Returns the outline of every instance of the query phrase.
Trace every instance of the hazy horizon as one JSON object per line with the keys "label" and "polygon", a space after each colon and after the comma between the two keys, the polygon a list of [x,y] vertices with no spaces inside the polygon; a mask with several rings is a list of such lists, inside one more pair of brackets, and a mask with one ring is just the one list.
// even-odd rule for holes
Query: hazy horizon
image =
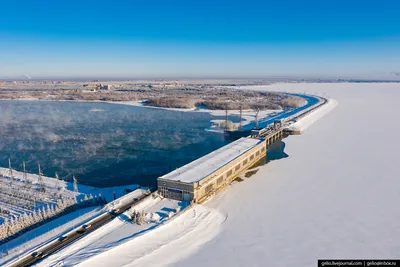
{"label": "hazy horizon", "polygon": [[25,75],[19,76],[0,77],[0,81],[4,82],[11,81],[29,81],[33,82],[48,81],[62,81],[66,82],[71,81],[81,82],[94,81],[98,81],[102,82],[107,81],[112,81],[116,82],[121,81],[133,81],[137,82],[142,81],[186,81],[190,82],[201,81],[219,81],[223,82],[246,81],[253,82],[257,81],[264,82],[304,81],[347,81],[394,82],[400,82],[400,77],[398,73],[391,73],[393,75],[385,77],[377,75],[377,76],[334,76],[297,76],[293,75],[283,76],[248,77],[234,76],[229,77],[213,76],[190,76],[186,77],[182,76],[136,76],[138,77],[98,76],[41,76],[33,77]]}

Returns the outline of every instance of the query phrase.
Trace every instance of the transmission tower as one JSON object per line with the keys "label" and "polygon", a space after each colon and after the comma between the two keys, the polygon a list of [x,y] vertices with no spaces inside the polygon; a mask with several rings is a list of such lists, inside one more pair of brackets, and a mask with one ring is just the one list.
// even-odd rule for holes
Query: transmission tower
{"label": "transmission tower", "polygon": [[29,183],[28,176],[27,178],[26,168],[25,161],[23,161],[23,179],[25,183]]}
{"label": "transmission tower", "polygon": [[8,161],[9,161],[8,175],[10,179],[10,187],[12,187],[14,178],[13,175],[13,170],[11,164],[11,160],[10,157]]}
{"label": "transmission tower", "polygon": [[11,164],[11,159],[9,158],[8,162],[9,160],[9,175],[11,180],[13,180],[13,170]]}
{"label": "transmission tower", "polygon": [[23,177],[24,187],[27,189],[31,189],[31,182],[28,178],[26,170],[26,165],[24,160],[23,162]]}
{"label": "transmission tower", "polygon": [[55,188],[58,192],[59,188],[59,177],[57,172],[56,171],[55,175],[56,181]]}
{"label": "transmission tower", "polygon": [[75,176],[73,176],[73,186],[74,192],[78,192],[76,193],[80,192],[78,190],[78,182]]}
{"label": "transmission tower", "polygon": [[258,115],[260,110],[257,108],[255,115],[255,129],[258,129],[258,124],[259,126],[258,119]]}
{"label": "transmission tower", "polygon": [[240,104],[240,122],[239,129],[241,132],[242,128],[242,107]]}
{"label": "transmission tower", "polygon": [[58,174],[56,171],[55,176],[56,180],[55,187],[56,193],[54,194],[56,198],[59,197],[57,198],[61,198],[62,192],[62,188],[60,187],[60,183]]}
{"label": "transmission tower", "polygon": [[42,175],[43,175],[41,171],[40,164],[38,164],[38,180],[39,190],[40,192],[44,192],[46,191],[43,180]]}
{"label": "transmission tower", "polygon": [[228,105],[226,102],[225,111],[225,130],[228,130]]}

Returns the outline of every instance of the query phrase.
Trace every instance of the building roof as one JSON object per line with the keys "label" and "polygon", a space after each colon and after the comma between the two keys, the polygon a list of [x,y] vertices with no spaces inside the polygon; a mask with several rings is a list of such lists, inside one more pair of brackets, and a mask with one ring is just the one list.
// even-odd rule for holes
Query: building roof
{"label": "building roof", "polygon": [[197,182],[208,176],[217,170],[243,154],[247,151],[259,144],[263,140],[248,138],[241,138],[198,159],[171,172],[161,177],[162,179],[178,181],[189,183]]}

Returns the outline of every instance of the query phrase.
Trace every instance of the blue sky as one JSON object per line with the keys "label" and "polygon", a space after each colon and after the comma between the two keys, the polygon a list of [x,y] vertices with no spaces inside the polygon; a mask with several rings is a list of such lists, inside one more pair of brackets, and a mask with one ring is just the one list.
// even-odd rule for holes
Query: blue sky
{"label": "blue sky", "polygon": [[1,2],[0,31],[0,77],[20,77],[27,75],[34,77],[126,77],[134,78],[147,77],[265,77],[278,76],[388,78],[399,77],[394,74],[400,72],[400,1],[360,1],[356,0],[316,1],[275,0],[255,1],[124,1],[86,1],[82,0],[38,1],[5,0]]}

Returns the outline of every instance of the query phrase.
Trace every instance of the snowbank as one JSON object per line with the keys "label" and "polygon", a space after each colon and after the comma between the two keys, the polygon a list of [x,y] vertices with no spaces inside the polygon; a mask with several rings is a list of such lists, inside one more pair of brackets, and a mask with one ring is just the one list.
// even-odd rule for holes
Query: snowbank
{"label": "snowbank", "polygon": [[201,206],[195,206],[195,207],[168,223],[109,251],[85,261],[77,266],[83,267],[88,266],[104,267],[113,266],[167,266],[172,263],[182,259],[197,251],[203,245],[210,241],[218,234],[220,226],[227,217],[216,210]]}
{"label": "snowbank", "polygon": [[337,105],[337,101],[332,99],[328,99],[328,102],[322,106],[314,110],[305,116],[296,121],[295,123],[290,126],[290,129],[296,130],[302,132],[305,130],[324,116],[333,110]]}
{"label": "snowbank", "polygon": [[18,257],[30,251],[33,251],[35,248],[40,247],[59,236],[72,230],[78,225],[80,225],[88,221],[97,216],[104,211],[99,207],[91,207],[75,211],[49,222],[23,234],[1,246],[0,247],[0,251],[7,252],[7,254],[0,258],[0,265],[8,263],[14,260]]}
{"label": "snowbank", "polygon": [[[168,223],[173,221],[175,217],[168,219],[168,214],[180,207],[184,208],[186,207],[184,203],[177,201],[150,196],[138,204],[133,208],[137,211],[143,211],[149,214],[156,214],[160,217],[159,220],[149,221],[142,225],[135,224],[131,221],[130,210],[125,212],[105,225],[99,228],[58,252],[50,256],[36,265],[41,266],[52,266],[57,265],[70,266],[74,266],[79,263],[86,261],[98,255],[108,255],[114,248],[116,249],[122,246],[126,243],[136,239],[144,235],[146,236],[159,227],[163,227],[166,222]],[[135,246],[131,251],[138,250]]]}

